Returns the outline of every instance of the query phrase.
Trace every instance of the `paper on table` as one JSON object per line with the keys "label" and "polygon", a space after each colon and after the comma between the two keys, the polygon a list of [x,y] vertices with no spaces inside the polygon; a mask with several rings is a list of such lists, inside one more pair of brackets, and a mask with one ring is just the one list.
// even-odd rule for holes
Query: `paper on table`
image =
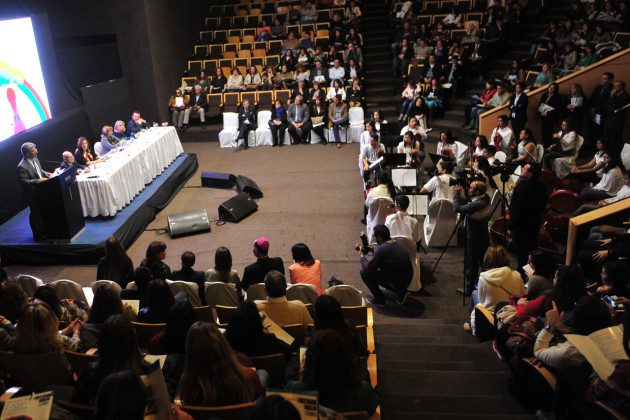
{"label": "paper on table", "polygon": [[603,329],[595,332],[587,336],[572,334],[565,335],[568,341],[577,348],[593,367],[601,379],[605,380],[613,373],[615,364],[619,360],[629,360],[622,343],[623,330],[618,326]]}

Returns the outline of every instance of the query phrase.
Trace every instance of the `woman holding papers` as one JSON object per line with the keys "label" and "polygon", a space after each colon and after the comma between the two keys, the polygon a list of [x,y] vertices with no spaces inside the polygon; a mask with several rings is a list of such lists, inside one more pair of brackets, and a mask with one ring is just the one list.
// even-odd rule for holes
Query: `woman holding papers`
{"label": "woman holding papers", "polygon": [[177,88],[174,95],[169,100],[168,105],[172,115],[172,125],[180,129],[181,130],[183,125],[184,117],[188,102],[188,98],[183,97],[181,89]]}

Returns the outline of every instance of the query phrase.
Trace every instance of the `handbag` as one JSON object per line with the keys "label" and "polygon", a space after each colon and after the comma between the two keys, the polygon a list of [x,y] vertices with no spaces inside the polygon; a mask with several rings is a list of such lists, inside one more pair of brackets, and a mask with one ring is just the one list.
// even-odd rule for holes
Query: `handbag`
{"label": "handbag", "polygon": [[535,317],[530,317],[518,323],[515,323],[510,326],[508,330],[509,336],[505,344],[505,348],[509,355],[520,358],[528,357],[532,357],[534,345],[538,331],[543,328],[541,324]]}

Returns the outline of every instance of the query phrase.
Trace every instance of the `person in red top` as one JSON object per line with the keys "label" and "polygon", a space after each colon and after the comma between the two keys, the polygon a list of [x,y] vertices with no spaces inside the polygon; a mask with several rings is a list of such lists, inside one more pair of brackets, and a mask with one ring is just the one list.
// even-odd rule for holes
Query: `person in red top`
{"label": "person in red top", "polygon": [[290,277],[291,284],[311,284],[316,286],[319,295],[325,294],[322,285],[322,274],[320,261],[314,259],[307,245],[303,243],[297,243],[291,247],[292,256],[295,262],[294,264],[289,267]]}
{"label": "person in red top", "polygon": [[496,84],[492,81],[486,81],[485,88],[482,92],[477,98],[473,97],[471,104],[465,106],[465,119],[464,128],[471,128],[473,127],[468,123],[471,119],[471,114],[474,107],[479,106],[483,107],[487,101],[488,101],[493,97],[496,92]]}

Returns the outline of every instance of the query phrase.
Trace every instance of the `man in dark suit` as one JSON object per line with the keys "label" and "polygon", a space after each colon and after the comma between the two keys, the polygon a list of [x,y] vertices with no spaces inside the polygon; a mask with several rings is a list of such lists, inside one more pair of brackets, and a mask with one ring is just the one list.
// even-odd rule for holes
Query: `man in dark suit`
{"label": "man in dark suit", "polygon": [[435,55],[430,55],[428,63],[423,67],[422,72],[422,76],[424,80],[424,83],[430,84],[432,78],[439,79],[442,77],[442,66],[437,61]]}
{"label": "man in dark suit", "polygon": [[519,82],[515,84],[515,93],[511,98],[509,106],[511,126],[515,137],[518,138],[521,132],[525,127],[527,120],[528,95],[523,92],[523,84]]}
{"label": "man in dark suit", "polygon": [[[602,138],[603,131],[602,126],[602,117],[600,113],[600,109],[610,97],[613,86],[614,74],[608,72],[601,75],[600,84],[595,87],[589,99],[589,104],[591,120],[591,139],[597,139]],[[596,119],[596,115],[600,115],[599,122]]]}
{"label": "man in dark suit", "polygon": [[127,130],[130,136],[132,136],[137,133],[144,129],[148,128],[148,125],[145,120],[141,118],[139,111],[133,111],[131,119],[127,124]]}
{"label": "man in dark suit", "polygon": [[249,100],[244,99],[242,105],[239,110],[238,116],[239,120],[239,128],[236,134],[236,138],[237,144],[242,138],[244,142],[244,149],[248,149],[248,136],[251,130],[256,130],[257,126],[256,119],[256,112],[254,107],[250,105]]}
{"label": "man in dark suit", "polygon": [[514,242],[517,248],[518,262],[518,268],[520,272],[523,266],[527,264],[529,253],[537,248],[537,239],[541,223],[541,216],[545,208],[547,200],[546,186],[539,179],[542,169],[539,163],[528,163],[523,166],[520,174],[521,179],[514,189],[512,201],[510,207],[510,222],[508,230],[509,235],[514,237]]}
{"label": "man in dark suit", "polygon": [[468,53],[466,57],[466,61],[468,64],[470,74],[479,75],[482,79],[486,79],[486,66],[488,55],[488,45],[483,42],[480,35],[475,35],[473,44],[467,49]]}
{"label": "man in dark suit", "polygon": [[83,165],[75,161],[74,156],[71,152],[65,151],[62,155],[63,161],[60,167],[59,166],[59,171],[64,171],[73,165],[77,170],[82,170],[86,173],[88,173],[91,171],[87,165]]}
{"label": "man in dark suit", "polygon": [[241,284],[244,291],[245,289],[246,291],[251,284],[264,283],[264,279],[267,273],[273,270],[279,271],[284,275],[284,267],[282,259],[279,257],[270,258],[268,255],[269,243],[268,239],[264,237],[260,237],[254,242],[253,253],[258,258],[256,262],[245,267]]}
{"label": "man in dark suit", "polygon": [[23,190],[23,199],[30,207],[31,212],[29,218],[30,225],[33,233],[33,238],[37,241],[45,240],[44,229],[40,206],[38,202],[35,187],[39,182],[43,182],[53,174],[43,170],[37,156],[38,152],[34,143],[24,143],[21,148],[23,158],[17,168],[17,175]]}
{"label": "man in dark suit", "polygon": [[314,80],[318,82],[320,86],[324,87],[329,85],[330,83],[328,75],[328,69],[324,68],[321,60],[315,60],[315,68],[310,71],[310,83],[312,87]]}
{"label": "man in dark suit", "polygon": [[603,137],[608,143],[615,154],[620,154],[624,145],[624,141],[622,135],[625,124],[626,115],[629,110],[622,108],[630,103],[630,96],[625,90],[625,82],[621,81],[615,81],[609,97],[605,102],[602,108],[604,120],[603,125],[604,132]]}
{"label": "man in dark suit", "polygon": [[198,286],[198,291],[202,306],[207,305],[205,297],[205,273],[202,271],[197,271],[192,268],[196,261],[196,257],[194,253],[190,251],[185,251],[181,257],[181,264],[182,268],[171,273],[172,280],[183,281],[196,283]]}
{"label": "man in dark suit", "polygon": [[288,130],[293,142],[291,143],[296,144],[301,142],[308,143],[308,139],[311,127],[310,114],[309,108],[303,102],[302,96],[298,95],[295,99],[294,104],[289,105],[288,110],[287,117],[289,124]]}
{"label": "man in dark suit", "polygon": [[[201,123],[202,130],[206,128],[205,117],[205,111],[207,107],[207,95],[202,90],[201,85],[196,85],[195,90],[190,96],[188,104],[190,108],[190,113],[195,113],[199,116]],[[184,127],[188,127],[188,120],[185,114],[184,121]]]}

